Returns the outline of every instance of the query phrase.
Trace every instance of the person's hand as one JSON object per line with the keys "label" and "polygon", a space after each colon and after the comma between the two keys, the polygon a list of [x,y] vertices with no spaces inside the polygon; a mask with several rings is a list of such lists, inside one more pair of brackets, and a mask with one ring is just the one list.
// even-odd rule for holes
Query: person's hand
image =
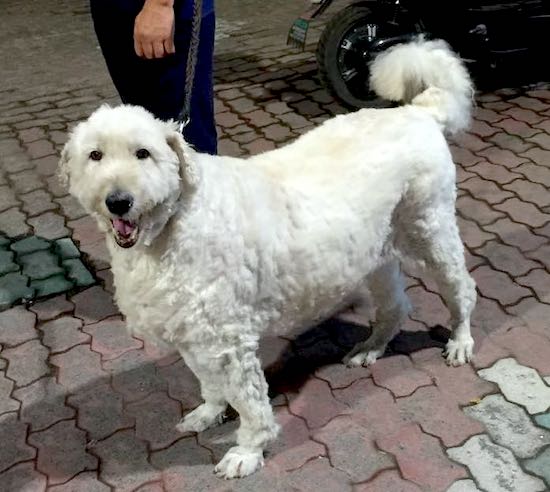
{"label": "person's hand", "polygon": [[148,59],[161,58],[167,55],[175,52],[174,41],[174,17],[173,0],[146,0],[142,9],[135,19],[134,30],[134,47],[137,55]]}

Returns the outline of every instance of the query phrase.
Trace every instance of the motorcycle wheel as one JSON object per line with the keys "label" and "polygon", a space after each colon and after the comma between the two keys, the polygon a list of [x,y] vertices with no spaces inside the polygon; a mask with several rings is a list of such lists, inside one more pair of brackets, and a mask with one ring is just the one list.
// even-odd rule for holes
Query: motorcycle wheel
{"label": "motorcycle wheel", "polygon": [[378,52],[374,53],[370,49],[373,42],[381,38],[394,36],[407,32],[385,22],[380,21],[371,9],[361,4],[352,4],[342,10],[333,17],[324,30],[319,41],[316,54],[320,79],[325,88],[338,100],[348,107],[352,108],[375,107],[390,107],[391,103],[379,97],[373,92],[369,90],[369,79],[370,75],[369,64]]}

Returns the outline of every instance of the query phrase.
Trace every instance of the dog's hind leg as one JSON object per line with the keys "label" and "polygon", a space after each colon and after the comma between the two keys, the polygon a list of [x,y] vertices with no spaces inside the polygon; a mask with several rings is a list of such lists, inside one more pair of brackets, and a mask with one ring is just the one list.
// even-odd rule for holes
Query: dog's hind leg
{"label": "dog's hind leg", "polygon": [[371,296],[376,308],[376,320],[371,336],[364,342],[359,342],[344,359],[343,362],[350,367],[363,365],[367,366],[375,362],[384,352],[387,344],[399,330],[402,323],[410,310],[410,304],[404,289],[404,283],[398,260],[393,259],[378,268],[368,276],[368,280]]}
{"label": "dog's hind leg", "polygon": [[409,222],[408,254],[420,260],[434,277],[438,285],[441,294],[451,314],[451,336],[446,346],[445,355],[449,365],[457,366],[469,361],[472,356],[474,341],[470,332],[470,317],[476,302],[476,292],[475,283],[466,268],[463,245],[460,238],[455,216],[454,204],[446,202],[436,208],[432,207],[420,217],[415,220]]}
{"label": "dog's hind leg", "polygon": [[227,406],[227,402],[223,395],[223,388],[220,387],[220,383],[217,378],[212,378],[209,370],[198,363],[191,354],[183,354],[185,362],[194,373],[199,380],[201,388],[201,395],[204,402],[192,411],[185,415],[175,427],[180,432],[201,432],[209,428],[222,423],[224,414]]}

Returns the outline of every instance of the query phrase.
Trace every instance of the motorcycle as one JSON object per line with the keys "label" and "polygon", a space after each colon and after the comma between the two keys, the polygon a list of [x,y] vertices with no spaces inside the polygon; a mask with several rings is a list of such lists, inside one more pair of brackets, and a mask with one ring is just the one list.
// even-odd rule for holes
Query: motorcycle
{"label": "motorcycle", "polygon": [[[471,71],[479,73],[504,73],[511,63],[519,61],[525,66],[538,57],[543,60],[547,59],[547,48],[550,37],[550,0],[360,0],[346,6],[332,17],[321,34],[316,51],[320,79],[324,86],[347,107],[356,108],[388,105],[369,91],[369,63],[380,53],[393,45],[409,41],[420,35],[430,38],[443,38],[467,63],[472,64]],[[310,8],[294,22],[289,32],[288,44],[304,49],[310,22],[327,10],[334,0],[314,0]]]}

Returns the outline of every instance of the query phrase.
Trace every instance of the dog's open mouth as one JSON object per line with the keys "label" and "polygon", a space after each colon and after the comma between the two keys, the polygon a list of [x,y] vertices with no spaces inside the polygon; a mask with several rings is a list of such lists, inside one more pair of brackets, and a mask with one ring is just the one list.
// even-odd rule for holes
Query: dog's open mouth
{"label": "dog's open mouth", "polygon": [[135,245],[137,241],[139,233],[139,228],[137,223],[119,218],[115,218],[111,220],[115,240],[120,247],[125,248],[129,248]]}

